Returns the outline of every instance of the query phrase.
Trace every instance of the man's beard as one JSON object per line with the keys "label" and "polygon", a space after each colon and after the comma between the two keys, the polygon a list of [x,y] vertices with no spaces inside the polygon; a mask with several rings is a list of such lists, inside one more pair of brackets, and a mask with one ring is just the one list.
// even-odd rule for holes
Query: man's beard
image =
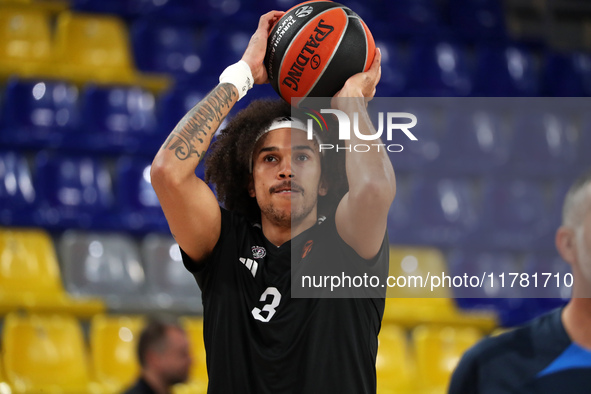
{"label": "man's beard", "polygon": [[[261,213],[269,220],[278,226],[285,227],[297,225],[312,212],[317,203],[317,199],[310,201],[306,206],[306,200],[303,198],[303,203],[298,206],[300,207],[293,210],[293,203],[289,210],[280,210],[275,207],[273,203],[261,208]],[[302,197],[306,197],[302,191]]]}

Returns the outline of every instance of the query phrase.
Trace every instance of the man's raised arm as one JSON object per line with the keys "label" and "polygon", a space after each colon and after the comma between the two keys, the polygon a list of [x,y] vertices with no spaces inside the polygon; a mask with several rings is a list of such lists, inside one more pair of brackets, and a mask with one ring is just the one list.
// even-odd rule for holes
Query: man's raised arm
{"label": "man's raised arm", "polygon": [[220,78],[221,82],[208,95],[186,114],[171,133],[156,155],[151,167],[151,180],[173,235],[181,248],[195,261],[201,261],[211,253],[219,237],[221,229],[221,212],[216,198],[205,182],[195,176],[195,169],[203,158],[216,131],[239,98],[244,95],[253,82],[258,84],[267,82],[267,75],[263,64],[268,34],[273,23],[282,16],[283,12],[271,11],[260,18],[259,24],[240,62],[226,69]]}
{"label": "man's raised arm", "polygon": [[[396,192],[396,185],[393,167],[384,149],[373,145],[368,152],[357,152],[353,149],[346,151],[346,171],[349,188],[348,192],[339,203],[335,218],[338,232],[342,239],[362,257],[368,259],[372,258],[379,252],[387,226],[387,214]],[[332,106],[346,113],[353,119],[353,113],[357,113],[360,134],[376,134],[375,130],[366,111],[366,101],[372,99],[381,75],[381,53],[377,50],[371,68],[366,72],[357,74],[348,79],[343,88],[335,95]],[[351,140],[345,141],[350,149],[357,143],[366,143],[351,132]]]}

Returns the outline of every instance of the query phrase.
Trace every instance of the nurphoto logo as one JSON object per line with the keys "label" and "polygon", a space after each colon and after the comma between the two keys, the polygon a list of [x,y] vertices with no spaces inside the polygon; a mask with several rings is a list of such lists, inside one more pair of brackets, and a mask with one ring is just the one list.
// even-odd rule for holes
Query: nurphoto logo
{"label": "nurphoto logo", "polygon": [[[395,132],[403,132],[409,140],[414,141],[418,140],[416,136],[409,130],[417,124],[417,118],[414,114],[405,112],[378,112],[378,126],[375,134],[364,134],[359,131],[359,117],[358,113],[353,113],[353,119],[352,123],[348,114],[342,111],[334,109],[320,109],[320,112],[312,110],[305,113],[312,118],[307,120],[307,136],[308,140],[312,140],[314,131],[314,120],[322,132],[328,126],[322,114],[334,114],[338,123],[338,133],[340,141],[347,141],[351,140],[351,129],[357,139],[365,141],[375,141],[381,138],[385,131],[387,141],[391,141]],[[382,143],[366,144],[351,144],[344,146],[324,143],[320,143],[319,148],[320,152],[328,150],[343,150],[359,152],[366,152],[370,150],[372,146],[377,146],[379,152],[382,147],[388,151],[393,153],[402,152],[404,148],[401,144],[386,144]],[[401,120],[407,120],[407,122],[401,122]]]}

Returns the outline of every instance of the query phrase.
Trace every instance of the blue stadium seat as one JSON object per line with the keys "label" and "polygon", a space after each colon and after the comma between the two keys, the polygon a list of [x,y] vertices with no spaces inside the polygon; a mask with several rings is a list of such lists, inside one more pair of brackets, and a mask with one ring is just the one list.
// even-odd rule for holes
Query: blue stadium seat
{"label": "blue stadium seat", "polygon": [[414,234],[414,239],[425,245],[440,247],[448,247],[456,245],[462,242],[467,234],[477,227],[477,219],[473,186],[467,179],[438,178],[425,178],[416,182],[412,191],[410,215],[412,219],[412,223],[407,230]]}
{"label": "blue stadium seat", "polygon": [[169,0],[165,1],[151,0],[126,0],[128,4],[129,13],[134,16],[140,16],[149,15],[170,20],[186,22],[206,22],[210,6],[208,0]]}
{"label": "blue stadium seat", "polygon": [[576,171],[580,173],[591,170],[591,155],[588,153],[591,152],[591,115],[584,109],[585,112],[582,119],[582,123],[581,130],[577,144],[577,156]]}
{"label": "blue stadium seat", "polygon": [[188,89],[180,84],[177,84],[175,88],[168,91],[160,96],[158,104],[158,123],[159,133],[163,142],[166,137],[174,128],[187,112],[203,99],[208,93],[208,89],[212,89],[215,85],[215,81],[211,80],[210,86],[200,90],[194,89]]}
{"label": "blue stadium seat", "polygon": [[23,155],[13,151],[0,151],[0,226],[34,226],[34,211],[36,207],[36,195],[28,162]]}
{"label": "blue stadium seat", "polygon": [[391,245],[406,245],[419,244],[419,241],[412,238],[413,234],[408,230],[414,219],[411,215],[412,194],[413,186],[416,181],[413,177],[398,173],[396,175],[397,190],[395,199],[390,208],[388,214],[387,224],[389,241]]}
{"label": "blue stadium seat", "polygon": [[445,97],[468,96],[472,90],[472,83],[469,72],[464,48],[450,40],[421,40],[412,44],[409,57],[407,95],[411,96],[422,97],[441,96]]}
{"label": "blue stadium seat", "polygon": [[549,52],[544,55],[543,63],[542,86],[542,95],[556,97],[587,97],[591,95],[591,55],[582,52],[568,53]]}
{"label": "blue stadium seat", "polygon": [[151,163],[149,160],[130,157],[123,157],[118,160],[116,169],[117,185],[117,199],[119,212],[118,217],[121,223],[121,229],[131,232],[147,233],[150,232],[169,232],[168,226],[157,197],[150,181],[150,173]]}
{"label": "blue stadium seat", "polygon": [[163,140],[157,133],[157,120],[155,98],[153,94],[139,87],[121,86],[108,87],[104,86],[90,86],[85,89],[82,104],[82,113],[87,125],[84,131],[75,142],[77,147],[81,146],[91,151],[111,154],[122,153],[145,154],[153,157]]}
{"label": "blue stadium seat", "polygon": [[13,79],[8,82],[5,93],[2,118],[2,127],[0,131],[0,144],[13,147],[37,149],[46,147],[51,148],[59,147],[73,135],[78,130],[79,124],[78,91],[76,87],[68,83],[60,81],[23,80]]}
{"label": "blue stadium seat", "polygon": [[474,76],[474,91],[471,95],[489,97],[509,97],[514,96],[533,97],[538,95],[538,75],[532,54],[526,50],[515,45],[489,45],[480,45],[476,54],[476,68]]}
{"label": "blue stadium seat", "polygon": [[420,36],[429,36],[437,33],[442,24],[440,11],[437,6],[436,1],[432,0],[399,0],[387,3],[386,9],[382,16],[390,29],[390,37],[410,38]]}
{"label": "blue stadium seat", "polygon": [[[540,309],[535,299],[526,297],[532,296],[519,286],[510,286],[513,277],[510,273],[523,273],[517,254],[501,251],[493,252],[485,250],[473,249],[457,249],[450,252],[447,257],[448,266],[452,277],[457,276],[470,278],[474,275],[480,279],[485,278],[482,287],[462,286],[454,287],[454,293],[458,307],[468,311],[473,310],[492,310],[498,315],[501,326],[509,327],[525,323],[540,314]],[[501,279],[499,275],[504,275],[504,286],[501,286]],[[495,280],[491,282],[491,274]]]}
{"label": "blue stadium seat", "polygon": [[450,0],[448,4],[448,12],[450,23],[454,31],[458,33],[462,39],[471,42],[494,41],[502,40],[507,36],[506,32],[504,11],[502,3],[497,0]]}
{"label": "blue stadium seat", "polygon": [[44,227],[52,229],[79,228],[91,228],[100,229],[109,228],[112,224],[112,216],[113,196],[111,178],[106,163],[89,156],[64,156],[42,152],[37,155],[35,164],[36,190],[38,195],[39,217],[40,224]]}
{"label": "blue stadium seat", "polygon": [[73,10],[85,12],[96,13],[100,13],[115,14],[123,16],[129,16],[129,0],[71,0],[71,7]]}
{"label": "blue stadium seat", "polygon": [[510,145],[509,134],[502,124],[501,114],[496,110],[493,102],[489,99],[485,107],[476,106],[472,107],[463,105],[467,103],[462,102],[462,107],[457,106],[449,110],[444,129],[441,138],[441,159],[439,165],[432,171],[460,175],[480,175],[484,173],[489,174],[495,172],[507,162]]}
{"label": "blue stadium seat", "polygon": [[178,80],[185,81],[198,75],[202,75],[205,68],[216,61],[215,57],[206,58],[209,42],[208,33],[206,28],[197,29],[193,24],[187,24],[151,18],[140,18],[133,23],[130,30],[130,35],[134,56],[138,69],[147,72],[158,72],[171,74]]}
{"label": "blue stadium seat", "polygon": [[549,232],[550,220],[548,213],[550,207],[549,198],[546,192],[544,183],[525,179],[492,179],[485,180],[480,192],[481,198],[478,207],[478,213],[480,220],[480,225],[477,230],[467,236],[465,246],[496,250],[529,250],[535,242]]}
{"label": "blue stadium seat", "polygon": [[382,70],[380,82],[377,88],[376,97],[398,97],[404,94],[407,76],[406,75],[406,65],[405,60],[402,55],[401,50],[397,43],[392,41],[382,41],[378,40],[376,43],[376,47],[380,48],[382,56],[381,66]]}
{"label": "blue stadium seat", "polygon": [[506,171],[524,177],[549,178],[557,176],[571,176],[577,152],[576,143],[576,130],[567,123],[568,120],[551,108],[534,105],[525,106],[531,102],[524,99],[521,105],[515,101],[516,112],[511,126],[513,130],[513,137]]}
{"label": "blue stadium seat", "polygon": [[[402,104],[399,106],[391,101],[385,100],[380,101],[378,106],[374,107],[370,106],[370,115],[372,119],[377,119],[377,112],[387,113],[394,107],[397,111],[410,113],[416,116],[417,120],[417,124],[410,130],[417,140],[412,142],[402,131],[398,130],[392,134],[392,139],[388,141],[383,140],[384,143],[389,145],[388,154],[393,165],[396,171],[409,172],[420,171],[428,168],[430,169],[436,166],[441,154],[435,118],[435,109],[424,104],[424,100],[418,99],[404,99],[404,101],[396,101]],[[408,123],[409,119],[393,119],[395,122]]]}

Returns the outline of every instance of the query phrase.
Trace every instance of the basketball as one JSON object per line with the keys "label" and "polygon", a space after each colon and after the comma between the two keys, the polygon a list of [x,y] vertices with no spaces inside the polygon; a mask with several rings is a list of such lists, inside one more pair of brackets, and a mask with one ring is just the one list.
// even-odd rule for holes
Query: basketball
{"label": "basketball", "polygon": [[372,35],[365,23],[356,13],[341,4],[330,1],[309,1],[297,5],[288,10],[276,23],[269,34],[264,62],[270,82],[275,90],[285,101],[297,106],[299,99],[292,102],[292,98],[319,97],[331,97],[342,88],[347,79],[354,74],[368,70],[373,60],[375,52],[375,43]]}

